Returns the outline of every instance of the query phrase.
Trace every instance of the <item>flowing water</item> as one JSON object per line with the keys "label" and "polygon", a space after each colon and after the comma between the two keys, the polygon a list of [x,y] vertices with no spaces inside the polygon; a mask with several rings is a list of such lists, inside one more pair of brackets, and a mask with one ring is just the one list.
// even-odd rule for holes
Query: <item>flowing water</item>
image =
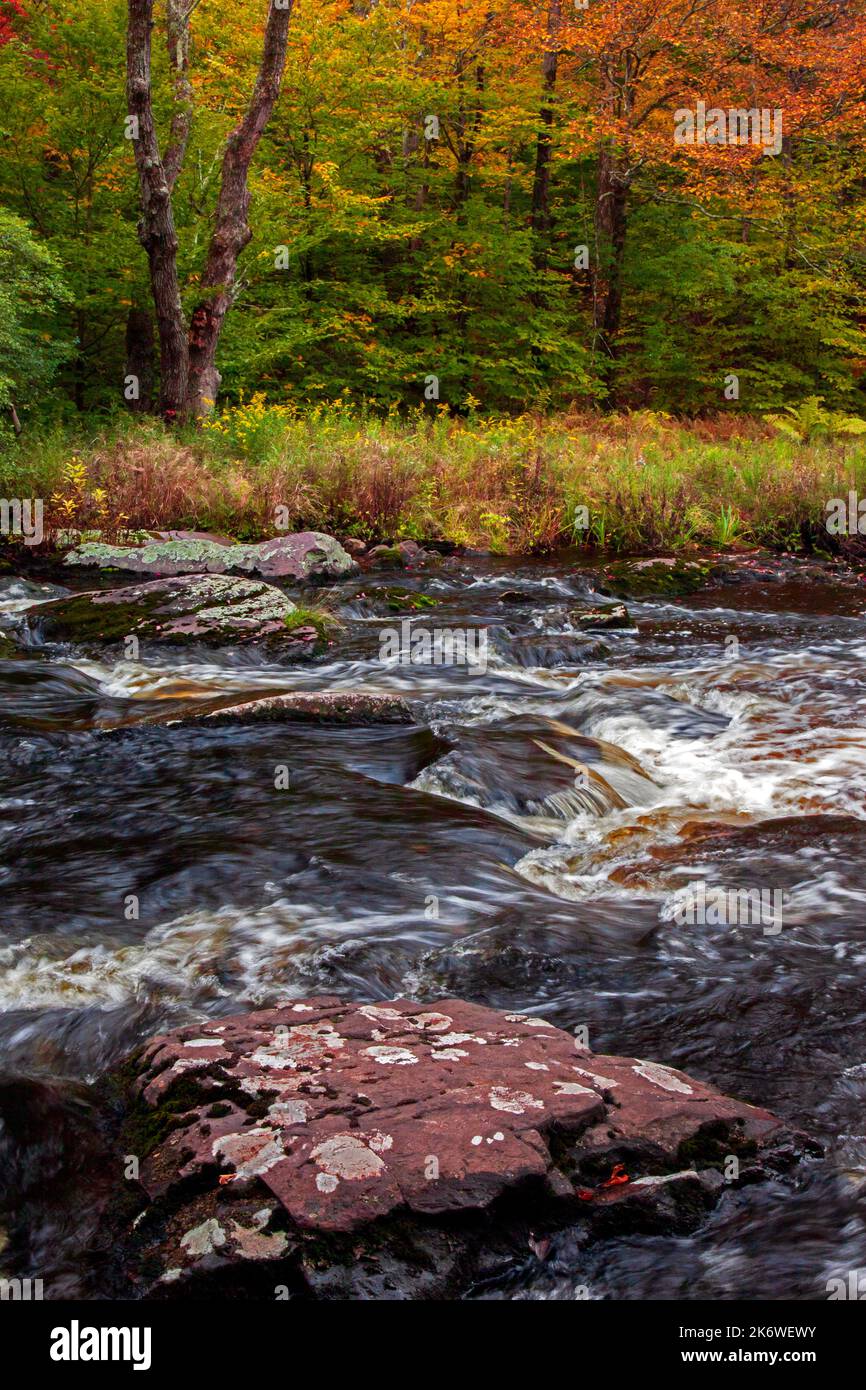
{"label": "flowing water", "polygon": [[[59,1296],[82,1292],[90,1197],[87,1151],[70,1176],[62,1145],[21,1114],[25,1082],[61,1094],[79,1134],[100,1129],[92,1083],[141,1040],[166,1027],[318,992],[368,999],[457,996],[587,1029],[592,1049],[666,1061],[779,1114],[820,1139],[825,1155],[803,1165],[797,1183],[730,1190],[697,1235],[635,1237],[584,1249],[578,1230],[562,1232],[544,1265],[533,1261],[478,1297],[571,1299],[580,1288],[594,1298],[826,1298],[826,1280],[866,1266],[866,961],[864,854],[866,847],[866,586],[788,582],[720,587],[687,599],[629,603],[634,628],[601,634],[609,652],[577,665],[568,609],[586,596],[588,581],[564,558],[548,562],[481,561],[410,582],[441,601],[411,625],[487,632],[489,657],[481,666],[405,664],[381,655],[380,630],[401,620],[376,616],[365,579],[335,592],[348,626],[323,663],[289,668],[242,652],[143,652],[140,661],[101,662],[54,649],[0,663],[0,1092],[18,1119],[0,1129],[0,1163],[18,1206],[10,1250]],[[296,723],[171,724],[217,696],[362,689],[418,700],[418,723],[340,729]],[[765,891],[784,909],[761,924],[689,923],[695,883]],[[11,616],[50,594],[2,580],[0,611]],[[54,1186],[48,1203],[35,1195],[48,1176]]]}

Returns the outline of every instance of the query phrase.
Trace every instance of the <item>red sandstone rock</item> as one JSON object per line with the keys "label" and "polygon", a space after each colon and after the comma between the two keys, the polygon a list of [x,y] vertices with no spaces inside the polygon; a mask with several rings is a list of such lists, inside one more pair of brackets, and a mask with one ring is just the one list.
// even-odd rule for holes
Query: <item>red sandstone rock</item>
{"label": "red sandstone rock", "polygon": [[[144,1053],[135,1089],[140,1113],[173,1107],[175,1126],[141,1165],[141,1183],[157,1211],[172,1213],[159,1250],[164,1283],[176,1282],[201,1266],[284,1258],[310,1235],[340,1238],[397,1215],[424,1222],[456,1213],[478,1213],[509,1192],[524,1191],[587,1213],[627,1203],[646,1214],[659,1200],[699,1191],[705,1207],[724,1184],[709,1153],[749,1155],[785,1145],[782,1124],[767,1112],[726,1097],[670,1067],[634,1058],[596,1056],[544,1020],[449,999],[425,1006],[405,1000],[360,1005],[319,997],[175,1031],[151,1041]],[[707,1173],[688,1160],[688,1148],[710,1166]]]}

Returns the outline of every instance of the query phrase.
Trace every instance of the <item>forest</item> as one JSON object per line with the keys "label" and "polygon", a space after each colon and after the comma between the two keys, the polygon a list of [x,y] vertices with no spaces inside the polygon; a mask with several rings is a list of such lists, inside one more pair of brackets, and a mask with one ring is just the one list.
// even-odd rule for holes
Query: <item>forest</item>
{"label": "forest", "polygon": [[[570,488],[555,462],[568,441],[605,456],[611,435],[633,460],[660,431],[686,478],[693,470],[679,422],[706,421],[704,445],[750,436],[755,457],[775,474],[789,459],[789,446],[858,434],[864,407],[864,6],[847,0],[657,0],[377,3],[313,0],[270,10],[259,0],[241,0],[229,12],[176,0],[129,8],[148,36],[147,128],[139,136],[127,65],[127,6],[119,0],[0,2],[0,406],[6,492],[23,476],[59,495],[70,453],[91,453],[93,477],[107,473],[101,453],[159,418],[176,430],[211,419],[187,441],[204,463],[197,490],[179,476],[178,515],[136,515],[133,521],[221,520],[203,498],[209,457],[276,464],[296,453],[298,428],[321,449],[319,422],[355,419],[348,452],[404,457],[436,427],[452,441],[466,421],[505,429],[507,453],[525,450],[527,427],[566,535],[578,492],[601,511],[588,460]],[[634,530],[603,462],[607,536]],[[826,494],[834,460],[799,454],[817,496]],[[744,525],[767,534],[754,486],[736,503]],[[473,428],[459,446],[480,470],[496,469]],[[485,532],[457,460],[451,468],[476,536]],[[506,516],[508,485],[489,481],[486,513]],[[707,510],[711,482],[696,479],[685,506]],[[405,525],[431,525],[415,485]],[[168,196],[160,203],[141,170],[158,167]],[[317,507],[327,513],[326,487],[316,480]],[[539,544],[551,528],[538,518]]]}

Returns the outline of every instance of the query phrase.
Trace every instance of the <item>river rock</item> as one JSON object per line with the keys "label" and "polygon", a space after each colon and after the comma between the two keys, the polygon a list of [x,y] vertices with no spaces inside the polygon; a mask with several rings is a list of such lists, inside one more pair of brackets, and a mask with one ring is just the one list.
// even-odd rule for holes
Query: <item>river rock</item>
{"label": "river rock", "polygon": [[383,725],[410,725],[419,721],[409,701],[390,693],[378,694],[361,691],[322,691],[271,696],[241,703],[225,704],[221,707],[171,722],[184,724],[201,723],[224,726],[236,724],[286,722],[345,727],[365,727]]}
{"label": "river rock", "polygon": [[192,530],[167,530],[153,532],[151,538],[155,541],[208,541],[226,547],[234,546],[236,542],[233,538],[217,533]]}
{"label": "river rock", "polygon": [[405,540],[392,545],[380,544],[368,551],[364,558],[366,567],[393,569],[416,569],[440,566],[443,562],[442,556],[437,552],[423,547],[411,540]]}
{"label": "river rock", "polygon": [[598,577],[597,586],[600,593],[621,598],[679,597],[693,593],[707,584],[711,576],[712,564],[699,561],[689,561],[674,557],[650,557],[618,561],[605,568]]}
{"label": "river rock", "polygon": [[174,644],[194,641],[213,646],[258,643],[284,648],[314,647],[321,642],[315,630],[305,642],[305,629],[288,630],[284,621],[296,606],[277,588],[263,582],[218,575],[161,579],[121,588],[82,593],[40,605],[22,618],[32,638],[89,646],[119,643],[132,636],[142,640]]}
{"label": "river rock", "polygon": [[173,577],[196,574],[250,574],[265,578],[281,578],[310,583],[343,578],[357,571],[356,562],[333,537],[317,532],[303,532],[274,538],[257,544],[226,544],[223,538],[206,539],[191,535],[183,539],[151,540],[140,546],[119,546],[96,542],[81,544],[66,556],[65,565],[121,570],[155,577]]}
{"label": "river rock", "polygon": [[619,603],[605,606],[582,609],[574,609],[569,612],[569,619],[578,629],[586,631],[628,629],[635,625],[624,604]]}
{"label": "river rock", "polygon": [[346,602],[349,610],[359,611],[365,616],[388,616],[392,614],[410,614],[428,611],[439,606],[441,600],[432,595],[398,586],[366,586],[364,589],[347,597]]}
{"label": "river rock", "polygon": [[129,1115],[120,1138],[123,1153],[139,1157],[139,1210],[125,1206],[118,1246],[141,1291],[171,1296],[221,1288],[241,1297],[279,1288],[325,1297],[441,1297],[465,1290],[492,1241],[526,1262],[528,1221],[537,1233],[579,1221],[601,1230],[691,1228],[732,1179],[731,1156],[738,1160],[737,1182],[790,1166],[802,1146],[771,1113],[732,1099],[669,1066],[636,1058],[599,1056],[541,1018],[493,1010],[455,999],[358,1004],[332,997],[313,997],[250,1013],[191,1025],[153,1039],[123,1070]]}
{"label": "river rock", "polygon": [[514,664],[526,668],[572,668],[603,660],[610,655],[609,649],[601,640],[566,634],[534,633],[513,637],[504,649],[507,659]]}
{"label": "river rock", "polygon": [[0,609],[5,612],[12,613],[51,599],[64,596],[69,593],[69,589],[53,584],[31,581],[23,578],[3,575],[0,579]]}
{"label": "river rock", "polygon": [[764,586],[791,583],[840,584],[857,584],[857,573],[836,561],[817,560],[813,557],[790,554],[778,554],[763,550],[706,552],[689,559],[677,556],[652,556],[615,561],[590,577],[591,581],[600,593],[622,598],[682,597],[696,592],[734,585]]}

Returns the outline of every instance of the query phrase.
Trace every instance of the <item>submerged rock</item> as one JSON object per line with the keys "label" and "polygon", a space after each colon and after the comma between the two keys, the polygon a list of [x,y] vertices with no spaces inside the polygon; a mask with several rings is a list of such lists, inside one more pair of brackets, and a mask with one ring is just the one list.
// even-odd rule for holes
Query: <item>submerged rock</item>
{"label": "submerged rock", "polygon": [[504,649],[507,659],[514,664],[526,668],[574,668],[605,659],[610,653],[609,648],[598,639],[583,638],[577,635],[540,633],[518,636],[510,640]]}
{"label": "submerged rock", "polygon": [[116,569],[157,577],[172,577],[195,574],[251,574],[266,578],[289,578],[303,583],[342,578],[355,572],[356,562],[333,537],[317,532],[303,532],[274,538],[258,544],[226,544],[223,538],[208,539],[191,536],[181,539],[150,541],[140,546],[118,546],[97,542],[82,544],[65,557],[65,565]]}
{"label": "submerged rock", "polygon": [[18,577],[4,576],[0,578],[0,608],[7,612],[12,612],[68,594],[69,590],[58,585],[33,581]]}
{"label": "submerged rock", "polygon": [[392,614],[408,614],[427,611],[439,606],[441,600],[429,594],[396,586],[367,586],[346,600],[349,607],[373,616],[386,616]]}
{"label": "submerged rock", "polygon": [[690,1229],[729,1182],[750,1181],[792,1163],[804,1144],[768,1112],[734,1100],[668,1066],[632,1058],[595,1056],[571,1036],[540,1019],[448,999],[421,1005],[405,1000],[360,1005],[329,997],[316,997],[253,1013],[193,1025],[153,1039],[124,1069],[130,1110],[121,1141],[124,1154],[139,1157],[140,1210],[124,1210],[120,1255],[142,1293],[199,1295],[214,1286],[244,1296],[298,1292],[325,1297],[440,1297],[466,1290],[494,1246],[525,1263],[528,1220],[537,1233],[579,1221],[598,1231]]}
{"label": "submerged rock", "polygon": [[163,579],[111,590],[87,592],[43,604],[23,616],[28,633],[43,640],[87,646],[120,643],[129,638],[172,644],[195,641],[211,645],[232,645],[251,642],[302,649],[317,647],[316,633],[309,642],[286,627],[286,619],[296,607],[278,588],[261,582],[216,575]]}

